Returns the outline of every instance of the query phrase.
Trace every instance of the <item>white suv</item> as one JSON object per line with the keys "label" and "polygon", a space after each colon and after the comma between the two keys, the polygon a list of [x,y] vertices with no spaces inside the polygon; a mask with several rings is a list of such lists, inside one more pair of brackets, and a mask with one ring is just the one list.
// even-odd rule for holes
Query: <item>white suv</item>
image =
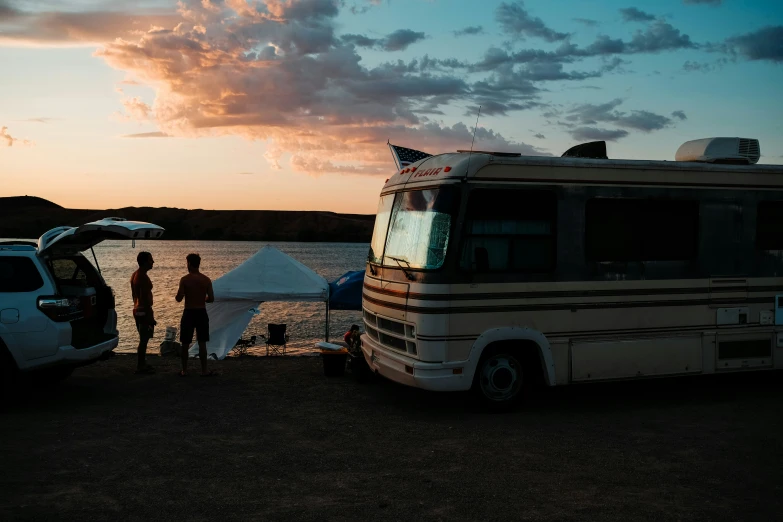
{"label": "white suv", "polygon": [[35,243],[16,241],[0,243],[0,390],[15,380],[17,372],[44,370],[54,378],[66,378],[76,367],[107,358],[118,344],[117,318],[113,291],[105,282],[100,273],[82,253],[106,239],[158,239],[165,229],[153,224],[129,221],[118,218],[108,218],[76,227],[58,227],[47,232]]}

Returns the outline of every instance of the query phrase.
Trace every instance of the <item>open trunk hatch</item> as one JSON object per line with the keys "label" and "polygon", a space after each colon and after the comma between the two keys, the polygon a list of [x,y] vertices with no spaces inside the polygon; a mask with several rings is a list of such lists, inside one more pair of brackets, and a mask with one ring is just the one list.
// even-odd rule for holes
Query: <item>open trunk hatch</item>
{"label": "open trunk hatch", "polygon": [[119,218],[106,218],[101,220],[85,224],[78,227],[58,227],[47,232],[38,239],[38,251],[39,255],[53,254],[64,255],[85,251],[105,240],[150,239],[159,239],[165,230],[157,225],[143,222],[129,221]]}

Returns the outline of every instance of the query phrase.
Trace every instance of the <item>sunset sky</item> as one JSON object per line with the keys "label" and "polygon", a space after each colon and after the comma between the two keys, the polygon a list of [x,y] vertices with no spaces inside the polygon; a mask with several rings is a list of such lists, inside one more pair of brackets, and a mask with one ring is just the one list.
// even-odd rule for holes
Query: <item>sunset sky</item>
{"label": "sunset sky", "polygon": [[671,160],[682,141],[713,136],[738,136],[760,139],[763,163],[783,164],[783,0],[542,1],[449,0],[0,0],[0,196],[37,195],[74,209],[155,206],[214,209],[298,209],[374,214],[380,189],[395,168],[386,141],[435,154],[469,147],[479,104],[482,108],[475,149],[558,155],[575,143],[607,139],[609,157]]}

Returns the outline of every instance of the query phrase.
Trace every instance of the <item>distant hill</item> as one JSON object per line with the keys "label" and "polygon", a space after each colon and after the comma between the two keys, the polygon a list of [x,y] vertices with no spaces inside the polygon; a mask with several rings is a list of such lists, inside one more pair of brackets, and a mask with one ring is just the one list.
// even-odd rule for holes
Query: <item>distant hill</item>
{"label": "distant hill", "polygon": [[41,208],[53,208],[61,209],[62,207],[52,202],[42,198],[31,196],[16,196],[14,197],[0,197],[0,211],[12,209]]}
{"label": "distant hill", "polygon": [[41,198],[23,196],[0,198],[0,238],[27,238],[36,239],[47,230],[61,225],[74,226],[106,217],[117,217],[154,223],[165,228],[164,239],[205,240],[335,242],[370,242],[375,215],[344,214],[319,211],[233,210],[190,210],[174,208],[131,207],[119,209],[95,210],[67,209]]}

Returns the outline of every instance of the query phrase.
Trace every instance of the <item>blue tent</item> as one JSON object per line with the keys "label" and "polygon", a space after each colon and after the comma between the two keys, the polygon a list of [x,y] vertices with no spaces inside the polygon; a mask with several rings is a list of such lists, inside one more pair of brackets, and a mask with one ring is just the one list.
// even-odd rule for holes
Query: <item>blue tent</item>
{"label": "blue tent", "polygon": [[333,310],[362,310],[362,291],[364,274],[364,270],[347,272],[335,281],[328,284],[330,288],[329,307]]}

